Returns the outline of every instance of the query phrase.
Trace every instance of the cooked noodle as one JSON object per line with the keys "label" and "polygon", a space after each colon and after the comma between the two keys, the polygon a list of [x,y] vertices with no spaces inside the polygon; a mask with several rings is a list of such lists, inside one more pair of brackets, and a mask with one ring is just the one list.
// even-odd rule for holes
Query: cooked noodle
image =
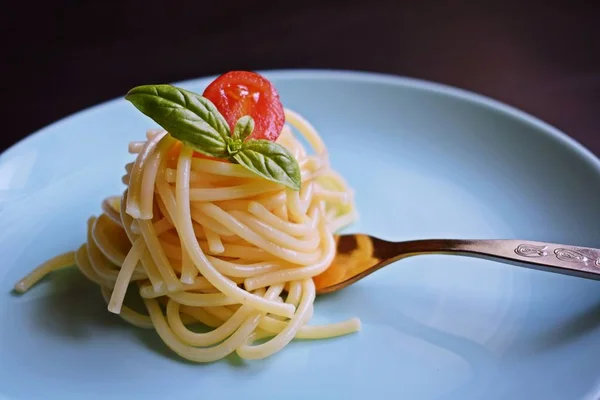
{"label": "cooked noodle", "polygon": [[[24,292],[49,272],[75,264],[86,277],[100,286],[109,310],[135,326],[155,329],[167,346],[184,358],[198,362],[207,362],[220,359],[235,351],[242,358],[261,359],[279,351],[294,338],[314,339],[338,336],[357,331],[361,324],[356,318],[333,324],[318,326],[308,324],[312,316],[315,293],[313,278],[329,268],[336,253],[334,232],[356,219],[352,192],[341,177],[329,168],[326,147],[314,128],[298,114],[286,109],[286,125],[277,141],[292,153],[301,167],[302,182],[301,191],[294,191],[264,179],[237,164],[194,157],[192,151],[163,131],[148,131],[146,142],[133,142],[128,146],[131,153],[137,154],[135,162],[127,165],[123,180],[128,186],[122,197],[109,197],[102,204],[102,215],[89,218],[87,242],[74,252],[61,255],[43,264],[15,285],[16,290]],[[127,289],[137,288],[147,309],[148,315],[140,314],[123,304]],[[292,126],[299,131],[314,150],[310,155],[291,131]],[[193,332],[189,327],[199,322],[214,329],[206,333]]]}

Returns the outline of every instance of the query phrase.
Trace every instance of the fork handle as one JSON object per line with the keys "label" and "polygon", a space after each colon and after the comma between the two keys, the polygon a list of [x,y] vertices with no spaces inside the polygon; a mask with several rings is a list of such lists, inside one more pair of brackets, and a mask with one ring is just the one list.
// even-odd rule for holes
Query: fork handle
{"label": "fork handle", "polygon": [[435,240],[421,240],[401,243],[397,243],[399,252],[403,254],[397,258],[402,258],[410,255],[427,254],[454,254],[500,261],[528,268],[575,276],[589,279],[600,280],[600,249],[532,241],[514,240]]}

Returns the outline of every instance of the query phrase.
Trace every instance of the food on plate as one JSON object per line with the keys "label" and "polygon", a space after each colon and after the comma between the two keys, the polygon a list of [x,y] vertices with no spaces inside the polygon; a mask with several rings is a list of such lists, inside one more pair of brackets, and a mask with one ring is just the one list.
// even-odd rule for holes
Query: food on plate
{"label": "food on plate", "polygon": [[[252,72],[232,71],[218,77],[200,95],[171,85],[150,85],[135,87],[125,98],[162,128],[147,131],[147,140],[131,142],[128,149],[136,159],[125,167],[124,183],[127,187],[122,196],[110,197],[103,201],[101,215],[88,219],[87,242],[75,251],[60,255],[43,264],[16,284],[15,289],[24,293],[50,271],[74,265],[100,288],[110,310],[137,327],[155,329],[167,346],[182,357],[197,362],[208,362],[220,359],[233,352],[246,359],[264,358],[282,349],[294,338],[315,339],[342,335],[360,330],[360,322],[356,318],[323,326],[310,325],[315,299],[314,278],[329,267],[336,254],[334,233],[354,221],[356,217],[352,191],[341,176],[330,167],[326,146],[315,129],[299,114],[283,108],[275,87],[263,76]],[[124,304],[126,291],[136,291],[142,299],[147,313],[138,312]],[[199,332],[193,328],[199,324],[212,328],[207,332]],[[295,136],[293,128],[304,138]],[[302,140],[312,148],[308,151]]]}

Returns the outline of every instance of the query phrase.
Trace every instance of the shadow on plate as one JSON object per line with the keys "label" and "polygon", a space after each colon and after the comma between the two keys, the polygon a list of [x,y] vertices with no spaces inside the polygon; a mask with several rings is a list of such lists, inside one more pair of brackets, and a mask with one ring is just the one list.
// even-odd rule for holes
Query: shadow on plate
{"label": "shadow on plate", "polygon": [[38,328],[51,334],[75,340],[89,340],[93,332],[98,330],[119,329],[121,325],[119,319],[106,311],[105,303],[97,286],[82,276],[76,268],[70,268],[61,271],[57,271],[46,277],[27,293],[21,295],[13,291],[13,296],[23,296],[27,301],[30,296],[33,307],[32,314]]}
{"label": "shadow on plate", "polygon": [[[46,277],[27,293],[21,294],[13,291],[12,295],[16,297],[31,296],[33,305],[31,314],[37,328],[50,334],[76,341],[93,340],[93,335],[98,335],[98,332],[118,331],[123,335],[133,335],[138,340],[149,350],[175,361],[191,365],[210,365],[196,363],[183,359],[165,345],[155,330],[138,328],[129,324],[116,315],[109,312],[98,286],[88,280],[75,268],[69,268],[61,271],[57,271]],[[129,290],[125,302],[130,307],[139,312],[145,312],[145,308],[136,290]],[[223,360],[235,367],[244,367],[248,365],[235,352]],[[199,324],[189,328],[198,332],[206,332],[209,328]]]}
{"label": "shadow on plate", "polygon": [[549,351],[576,341],[576,340],[600,329],[600,302],[592,305],[563,322],[558,323],[549,329],[544,330],[543,332],[534,336],[528,343],[528,347],[520,350],[530,354],[539,354]]}
{"label": "shadow on plate", "polygon": [[[33,315],[38,328],[52,334],[78,341],[92,340],[92,335],[102,331],[118,331],[125,335],[132,335],[148,349],[172,360],[186,364],[201,365],[183,359],[166,346],[155,331],[133,327],[108,311],[99,289],[95,284],[89,281],[75,268],[71,268],[51,274],[24,296],[38,296],[31,300],[35,303]],[[411,287],[392,287],[378,286],[379,300],[374,299],[367,286],[358,285],[341,292],[318,297],[316,304],[337,298],[346,310],[339,310],[354,316],[353,310],[362,309],[360,317],[365,325],[374,324],[390,325],[400,332],[428,342],[456,354],[468,362],[476,373],[472,378],[483,383],[491,377],[478,376],[477,371],[492,371],[496,355],[483,345],[463,337],[431,327],[409,316],[396,306],[392,316],[389,309],[381,307],[381,297],[390,299],[398,297],[398,293],[402,293],[401,301],[409,307],[419,307],[419,302],[425,304],[424,294]],[[509,349],[509,353],[542,353],[567,344],[600,328],[600,301],[564,322],[522,341],[521,344]],[[127,305],[139,311],[143,311],[144,307],[135,290],[130,290],[126,299]],[[243,368],[250,365],[232,352],[224,361],[233,366]],[[199,332],[208,331],[207,327],[199,325],[190,328]],[[40,289],[44,294],[35,293]]]}

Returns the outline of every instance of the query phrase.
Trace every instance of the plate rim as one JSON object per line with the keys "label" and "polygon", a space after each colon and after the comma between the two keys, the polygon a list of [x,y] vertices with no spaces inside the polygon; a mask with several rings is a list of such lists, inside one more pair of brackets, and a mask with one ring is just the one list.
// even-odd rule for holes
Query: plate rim
{"label": "plate rim", "polygon": [[[284,79],[288,80],[309,79],[333,80],[354,82],[377,83],[397,87],[406,87],[444,95],[472,103],[481,105],[527,124],[560,143],[564,147],[571,150],[591,167],[600,175],[600,156],[596,156],[593,152],[571,136],[539,118],[516,107],[477,92],[438,82],[394,74],[359,70],[333,69],[262,69],[256,71],[267,76],[272,79]],[[54,130],[71,119],[94,113],[125,100],[121,97],[116,97],[82,109],[61,118],[29,134],[7,148],[0,153],[0,164],[12,153],[22,147],[26,146],[40,135],[49,134]],[[218,74],[171,82],[172,85],[185,87],[194,85],[207,80],[216,78]]]}

